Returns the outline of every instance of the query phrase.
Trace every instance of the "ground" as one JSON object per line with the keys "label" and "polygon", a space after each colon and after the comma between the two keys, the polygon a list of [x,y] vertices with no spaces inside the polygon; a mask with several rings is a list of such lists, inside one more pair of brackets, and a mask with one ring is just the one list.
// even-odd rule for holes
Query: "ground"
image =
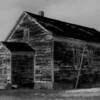
{"label": "ground", "polygon": [[28,89],[24,89],[8,90],[0,90],[0,100],[100,100],[100,88],[94,88],[92,89],[87,89],[71,90],[38,90]]}

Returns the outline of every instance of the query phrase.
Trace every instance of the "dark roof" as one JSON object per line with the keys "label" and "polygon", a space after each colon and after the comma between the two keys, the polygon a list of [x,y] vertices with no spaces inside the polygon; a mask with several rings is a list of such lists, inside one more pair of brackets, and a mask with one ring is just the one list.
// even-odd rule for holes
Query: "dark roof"
{"label": "dark roof", "polygon": [[33,52],[34,51],[27,43],[13,42],[1,42],[12,52]]}
{"label": "dark roof", "polygon": [[99,42],[100,44],[100,32],[92,28],[90,28],[83,26],[69,23],[53,19],[45,17],[38,15],[33,14],[29,12],[25,12],[37,20],[38,23],[39,21],[39,25],[40,24],[45,28],[55,34],[52,35],[62,37],[67,37],[83,40],[89,42]]}

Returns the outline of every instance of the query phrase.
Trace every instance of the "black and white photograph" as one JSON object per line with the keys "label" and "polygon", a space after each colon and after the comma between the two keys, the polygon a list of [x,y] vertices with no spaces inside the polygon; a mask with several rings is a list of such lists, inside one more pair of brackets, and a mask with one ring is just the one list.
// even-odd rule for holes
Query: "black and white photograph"
{"label": "black and white photograph", "polygon": [[100,100],[100,1],[98,0],[0,0],[0,100]]}

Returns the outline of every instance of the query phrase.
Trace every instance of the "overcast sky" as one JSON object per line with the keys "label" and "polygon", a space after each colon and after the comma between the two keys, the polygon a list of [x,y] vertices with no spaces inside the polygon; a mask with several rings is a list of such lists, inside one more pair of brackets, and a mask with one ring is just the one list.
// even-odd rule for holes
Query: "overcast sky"
{"label": "overcast sky", "polygon": [[32,12],[32,13],[36,13],[40,10],[44,10],[45,12],[45,16],[51,17],[53,18],[60,19],[60,20],[68,22],[82,25],[95,28],[99,30],[100,30],[100,0],[0,0],[0,40],[4,40],[4,39],[13,27],[15,23],[18,19],[22,12],[26,10]]}

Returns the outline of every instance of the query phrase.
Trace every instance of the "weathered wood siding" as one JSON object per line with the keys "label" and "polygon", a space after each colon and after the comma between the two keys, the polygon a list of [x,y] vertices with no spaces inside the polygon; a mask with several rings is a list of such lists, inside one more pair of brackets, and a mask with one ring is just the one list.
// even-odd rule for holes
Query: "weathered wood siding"
{"label": "weathered wood siding", "polygon": [[[91,86],[91,83],[94,88],[96,84],[99,83],[98,85],[99,87],[100,81],[100,46],[93,43],[87,43],[83,41],[76,40],[68,38],[64,39],[66,38],[60,38],[60,40],[57,36],[56,39],[54,43],[54,59],[55,79],[56,82],[64,80],[65,83],[66,81],[66,84],[69,84],[69,81],[71,85],[73,81],[74,86],[75,85],[76,79],[78,75],[78,73],[80,69],[80,67],[81,66],[80,76],[79,83],[79,85],[81,81],[83,85],[84,84],[88,84],[86,85],[90,84],[90,86],[86,86],[89,87]],[[82,64],[80,65],[81,62],[82,56],[83,56]],[[85,48],[84,55],[83,53],[84,47]]]}
{"label": "weathered wood siding", "polygon": [[46,30],[39,24],[36,21],[36,20],[27,15],[26,15],[15,30],[14,31],[14,35],[13,33],[11,37],[10,37],[8,41],[16,41],[20,42],[18,41],[26,42],[34,49],[35,49],[36,52],[35,57],[34,72],[34,81],[37,82],[41,82],[39,83],[44,82],[42,83],[48,82],[52,83],[53,81],[53,47],[52,34],[50,33]]}
{"label": "weathered wood siding", "polygon": [[3,87],[5,88],[9,82],[10,85],[11,83],[11,65],[10,62],[11,64],[10,60],[11,62],[11,57],[10,53],[7,49],[3,44],[0,44],[0,88],[4,88]]}

